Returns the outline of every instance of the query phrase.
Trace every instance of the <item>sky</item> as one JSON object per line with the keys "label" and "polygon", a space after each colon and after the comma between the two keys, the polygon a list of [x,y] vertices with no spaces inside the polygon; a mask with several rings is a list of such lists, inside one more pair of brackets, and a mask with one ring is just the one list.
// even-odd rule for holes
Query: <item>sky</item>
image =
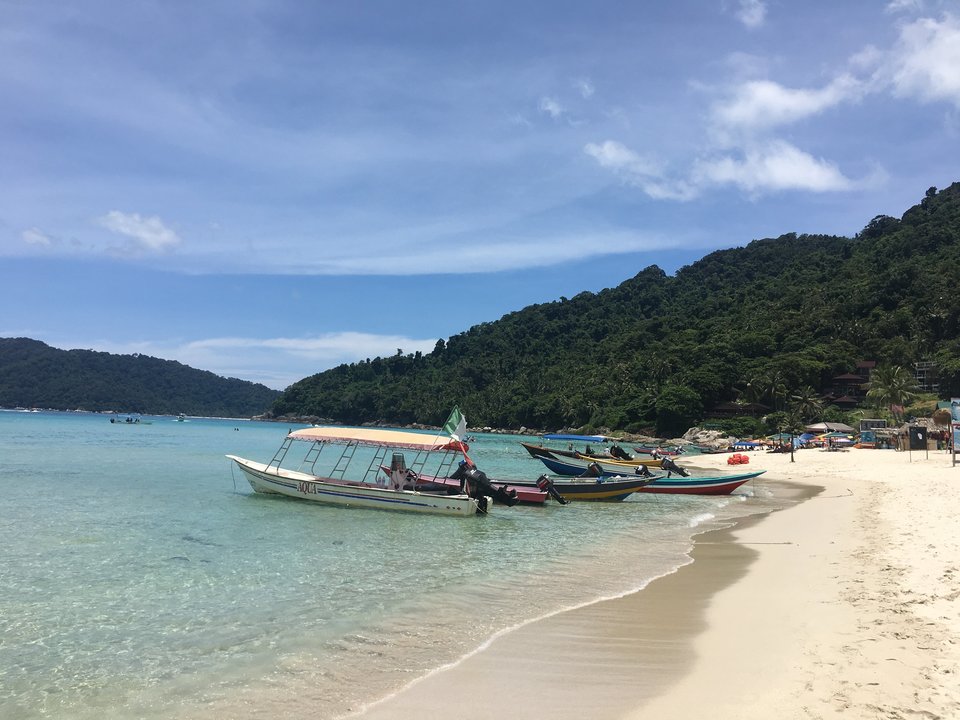
{"label": "sky", "polygon": [[854,235],[879,213],[899,217],[931,188],[960,181],[960,0],[698,0],[647,3],[526,0],[312,2],[307,0],[112,1],[0,0],[0,337],[29,337],[59,348],[146,354],[278,388],[344,362],[434,349],[436,342],[530,305],[615,286],[654,263],[670,274],[713,251],[791,232]]}

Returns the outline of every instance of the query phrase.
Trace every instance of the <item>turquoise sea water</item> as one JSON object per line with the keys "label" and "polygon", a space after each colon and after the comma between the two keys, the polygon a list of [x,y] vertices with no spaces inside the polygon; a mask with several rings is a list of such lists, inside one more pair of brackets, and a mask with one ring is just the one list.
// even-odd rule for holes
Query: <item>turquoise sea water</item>
{"label": "turquoise sea water", "polygon": [[[480,647],[496,634],[556,612],[631,592],[686,563],[694,534],[729,524],[733,518],[776,507],[761,477],[727,497],[635,495],[623,503],[575,503],[565,506],[498,508],[490,516],[465,519],[343,508],[256,494],[223,455],[230,453],[267,463],[291,426],[234,420],[145,417],[140,425],[110,424],[106,416],[89,414],[0,412],[0,719],[86,718],[341,717]],[[470,455],[492,477],[535,477],[544,470],[519,447],[518,436],[478,435]]]}

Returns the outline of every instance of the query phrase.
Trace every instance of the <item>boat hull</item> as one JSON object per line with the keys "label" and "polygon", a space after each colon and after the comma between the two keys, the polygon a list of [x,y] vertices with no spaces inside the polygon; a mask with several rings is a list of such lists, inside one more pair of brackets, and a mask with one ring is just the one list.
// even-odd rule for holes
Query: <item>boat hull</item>
{"label": "boat hull", "polygon": [[[490,480],[492,485],[503,488],[506,492],[515,491],[520,504],[543,505],[547,498],[547,493],[535,487],[514,484],[513,481]],[[432,476],[420,476],[418,483],[426,485],[434,485],[451,489],[460,487],[460,481],[453,478],[448,478]]]}
{"label": "boat hull", "polygon": [[[550,478],[553,486],[567,501],[586,501],[617,502],[625,499],[651,482],[650,478],[636,477],[630,478],[605,476],[585,478],[556,477]],[[508,483],[515,487],[537,487],[536,481],[493,480],[494,483]]]}
{"label": "boat hull", "polygon": [[606,469],[608,467],[623,472],[629,472],[631,468],[642,466],[653,468],[661,467],[661,459],[649,457],[630,460],[619,460],[585,455],[578,452],[552,449],[521,442],[521,444],[531,456],[537,459],[550,458],[561,460],[569,460],[575,463],[581,463],[584,471],[589,463],[596,462]]}
{"label": "boat hull", "polygon": [[[687,477],[658,475],[652,482],[644,485],[634,492],[673,494],[720,495],[729,494],[751,479],[766,471],[760,471],[732,475],[704,477],[692,476]],[[586,467],[577,459],[542,457],[537,458],[552,472],[562,476],[575,477],[586,471]],[[604,472],[612,476],[629,478],[634,477],[643,478],[637,475],[620,470],[608,471],[604,468]],[[563,481],[555,481],[555,485]]]}
{"label": "boat hull", "polygon": [[276,494],[311,501],[342,506],[461,516],[472,516],[478,513],[478,500],[465,495],[451,495],[392,489],[365,483],[329,479],[255,462],[231,455],[227,455],[241,470],[255,492],[267,494]]}
{"label": "boat hull", "polygon": [[703,477],[682,477],[658,478],[638,491],[646,493],[674,494],[725,495],[729,494],[750,480],[760,475],[766,471],[758,471],[749,473],[727,476]]}

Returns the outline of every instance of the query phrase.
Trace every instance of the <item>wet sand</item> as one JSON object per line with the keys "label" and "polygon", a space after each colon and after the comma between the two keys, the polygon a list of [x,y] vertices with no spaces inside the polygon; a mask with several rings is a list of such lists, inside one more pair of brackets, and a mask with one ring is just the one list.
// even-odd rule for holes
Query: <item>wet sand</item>
{"label": "wet sand", "polygon": [[[750,469],[765,469],[775,492],[810,498],[779,512],[742,521],[734,528],[698,535],[692,563],[628,596],[555,615],[508,633],[459,663],[427,677],[358,714],[368,720],[395,718],[575,718],[676,719],[706,715],[712,718],[960,718],[960,536],[960,467],[951,467],[949,454],[862,450],[829,452],[806,450],[790,455],[751,453]],[[696,464],[726,469],[726,456],[702,456]]]}

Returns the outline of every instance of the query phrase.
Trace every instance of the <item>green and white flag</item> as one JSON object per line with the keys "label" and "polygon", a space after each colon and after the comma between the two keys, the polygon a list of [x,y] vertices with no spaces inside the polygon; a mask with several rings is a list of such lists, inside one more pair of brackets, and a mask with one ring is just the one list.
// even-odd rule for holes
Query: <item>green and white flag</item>
{"label": "green and white flag", "polygon": [[465,417],[460,411],[458,406],[455,406],[446,422],[442,428],[442,432],[453,437],[456,440],[462,440],[466,433],[466,422]]}

